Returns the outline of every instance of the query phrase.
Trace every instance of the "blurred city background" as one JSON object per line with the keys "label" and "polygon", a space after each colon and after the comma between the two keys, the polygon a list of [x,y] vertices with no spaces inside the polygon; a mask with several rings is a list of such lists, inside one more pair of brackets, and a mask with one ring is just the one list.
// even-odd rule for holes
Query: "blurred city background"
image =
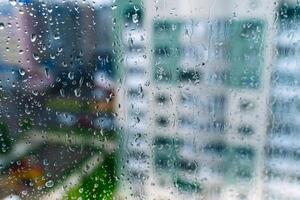
{"label": "blurred city background", "polygon": [[48,200],[64,199],[133,200],[180,200],[184,199],[209,200],[300,200],[300,77],[300,51],[300,1],[294,0],[67,0],[0,0],[0,199],[23,200],[35,199]]}

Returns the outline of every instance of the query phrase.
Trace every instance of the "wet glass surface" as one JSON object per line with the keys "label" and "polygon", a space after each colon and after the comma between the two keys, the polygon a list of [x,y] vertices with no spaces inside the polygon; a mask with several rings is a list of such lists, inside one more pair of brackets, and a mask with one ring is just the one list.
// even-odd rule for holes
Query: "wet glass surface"
{"label": "wet glass surface", "polygon": [[0,199],[11,200],[47,199],[160,200],[175,199],[248,200],[293,200],[300,199],[299,143],[300,102],[298,54],[300,37],[300,3],[293,0],[246,0],[242,1],[202,0],[52,0],[0,0]]}

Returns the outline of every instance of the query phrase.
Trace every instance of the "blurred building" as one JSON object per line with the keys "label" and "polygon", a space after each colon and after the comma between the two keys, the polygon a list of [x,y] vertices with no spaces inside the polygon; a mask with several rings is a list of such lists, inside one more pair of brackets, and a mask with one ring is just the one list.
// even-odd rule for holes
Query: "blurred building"
{"label": "blurred building", "polygon": [[[96,3],[86,2],[80,2],[69,1],[61,2],[51,1],[43,2],[35,1],[32,5],[32,16],[30,19],[30,24],[33,24],[34,28],[30,34],[33,38],[32,46],[33,46],[32,52],[36,55],[38,62],[48,67],[55,75],[63,71],[75,71],[89,69],[92,71],[98,59],[97,57],[112,53],[111,52],[111,40],[110,36],[111,29],[110,10],[107,4],[101,4],[102,1]],[[39,24],[35,26],[34,24]]]}
{"label": "blurred building", "polygon": [[[26,37],[29,38],[29,49],[26,57],[29,61],[29,65],[35,63],[35,72],[41,76],[32,76],[32,78],[39,82],[42,80],[52,80],[46,87],[46,96],[37,95],[42,105],[46,105],[41,109],[45,109],[48,103],[57,99],[63,101],[68,99],[72,102],[78,100],[83,104],[90,100],[90,107],[94,107],[95,101],[99,103],[106,102],[107,95],[113,93],[99,85],[100,78],[105,76],[107,80],[111,80],[114,75],[112,63],[113,56],[111,46],[112,41],[111,34],[111,14],[110,3],[103,1],[92,2],[58,1],[49,1],[43,2],[34,0],[25,6],[27,19],[25,24],[27,28]],[[112,121],[111,110],[107,113],[99,108],[91,108],[89,114],[83,109],[79,109],[75,112],[68,112],[54,109],[46,112],[32,112],[35,116],[35,121],[40,124],[46,124],[50,126],[56,125],[57,123],[70,126],[79,123],[91,127],[94,121],[97,127],[100,127],[99,122],[104,118],[108,118],[107,121]],[[108,117],[103,117],[102,114],[109,115]],[[96,116],[99,112],[101,116]],[[59,115],[55,112],[60,111]]]}
{"label": "blurred building", "polygon": [[263,193],[264,147],[268,121],[268,104],[270,85],[273,33],[272,29],[276,4],[269,1],[232,1],[228,2],[220,1],[171,1],[136,1],[127,2],[117,1],[111,6],[115,11],[114,19],[114,35],[118,84],[118,113],[122,134],[122,148],[120,172],[121,179],[119,197],[125,199],[181,199],[185,198],[200,199],[262,199]]}
{"label": "blurred building", "polygon": [[[12,193],[20,195],[21,199],[38,199],[44,196],[57,193],[57,187],[53,188],[54,184],[63,188],[58,196],[66,195],[72,186],[82,184],[88,175],[88,171],[94,173],[104,159],[102,148],[93,152],[94,148],[85,149],[83,140],[78,142],[80,149],[73,148],[71,143],[59,139],[55,141],[51,139],[51,145],[34,139],[34,136],[46,138],[58,128],[63,136],[68,133],[64,128],[68,127],[71,132],[81,129],[85,141],[90,137],[93,141],[87,142],[91,144],[98,139],[100,134],[114,135],[113,131],[114,125],[113,119],[114,103],[113,99],[114,85],[111,80],[114,75],[114,71],[112,67],[111,36],[111,10],[109,2],[101,1],[94,2],[56,1],[25,1],[14,1],[0,2],[0,85],[1,89],[0,94],[1,123],[5,121],[13,122],[12,129],[5,131],[1,130],[1,148],[3,152],[0,159],[1,168],[0,199]],[[97,154],[97,162],[85,164],[86,160]],[[71,181],[70,188],[66,190],[64,182],[70,177]],[[83,113],[95,117],[88,120],[83,117]],[[102,172],[105,177],[114,170],[112,163],[110,171],[106,174]],[[23,79],[13,79],[14,75],[22,76]],[[7,146],[12,142],[12,147],[9,153]],[[57,180],[46,181],[47,177],[51,179],[57,178]],[[50,133],[45,137],[41,135],[45,132]],[[72,106],[80,105],[72,111]],[[106,182],[100,178],[103,183],[107,189]],[[110,181],[114,184],[114,180],[109,176]],[[23,140],[29,137],[28,143]],[[68,154],[69,150],[75,154]],[[101,190],[107,191],[98,185]],[[52,85],[46,80],[51,80]],[[16,198],[12,194],[10,198]],[[10,87],[16,88],[13,91]],[[64,145],[59,145],[60,141]],[[113,154],[110,159],[114,159]]]}
{"label": "blurred building", "polygon": [[299,184],[300,173],[299,168],[299,113],[299,65],[299,39],[300,11],[299,2],[293,1],[281,1],[278,7],[278,18],[276,22],[277,29],[275,41],[277,53],[274,59],[274,66],[272,74],[271,105],[272,113],[270,113],[270,128],[267,135],[266,152],[266,172],[265,174],[267,182],[266,187],[266,199],[300,199]]}

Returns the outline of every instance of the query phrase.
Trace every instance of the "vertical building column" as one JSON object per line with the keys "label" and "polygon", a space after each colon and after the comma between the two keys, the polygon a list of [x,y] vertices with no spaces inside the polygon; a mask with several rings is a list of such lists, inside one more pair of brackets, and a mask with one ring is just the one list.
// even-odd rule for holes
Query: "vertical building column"
{"label": "vertical building column", "polygon": [[[231,43],[233,46],[229,50],[233,57],[229,59],[229,66],[230,70],[229,81],[230,93],[229,91],[228,123],[227,140],[228,144],[229,162],[231,153],[232,162],[226,177],[230,177],[227,184],[223,191],[224,199],[240,199],[244,198],[256,200],[257,199],[263,199],[264,185],[264,171],[265,153],[264,149],[266,141],[266,135],[268,130],[269,118],[269,106],[270,90],[274,45],[274,32],[275,7],[276,3],[268,1],[245,1],[244,3],[236,2],[237,7],[232,10],[236,17],[241,23],[239,27],[234,28],[231,32],[237,31]],[[250,44],[248,38],[241,39],[240,44],[235,44],[239,38],[244,37],[250,37]],[[240,60],[243,56],[249,56],[250,59]],[[256,49],[253,53],[249,53],[250,48]],[[251,42],[252,33],[256,38]],[[257,29],[251,29],[251,26],[257,26]],[[229,180],[235,176],[234,181]],[[261,40],[256,39],[261,36]],[[245,27],[250,24],[249,28]]]}
{"label": "vertical building column", "polygon": [[261,120],[260,123],[265,126],[262,126],[262,131],[263,131],[257,141],[258,142],[257,153],[257,170],[256,168],[257,179],[255,183],[256,187],[256,191],[255,196],[251,199],[265,199],[264,194],[264,190],[265,186],[264,182],[265,152],[266,139],[266,135],[268,131],[269,123],[270,119],[269,119],[271,107],[270,101],[271,81],[271,75],[272,75],[275,51],[275,45],[274,41],[276,36],[276,24],[275,20],[277,11],[276,9],[279,0],[274,0],[270,1],[263,2],[263,5],[265,11],[265,17],[267,24],[265,36],[265,47],[264,66],[262,69],[262,93],[260,96],[260,102],[263,106],[261,112],[266,114],[261,116]]}

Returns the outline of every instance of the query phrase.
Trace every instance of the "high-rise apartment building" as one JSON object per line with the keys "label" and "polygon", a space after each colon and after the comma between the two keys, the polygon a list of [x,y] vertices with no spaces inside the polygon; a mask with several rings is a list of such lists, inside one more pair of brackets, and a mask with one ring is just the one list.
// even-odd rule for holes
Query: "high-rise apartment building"
{"label": "high-rise apartment building", "polygon": [[299,61],[299,35],[300,15],[299,2],[290,1],[281,1],[278,7],[278,17],[276,23],[277,28],[276,36],[274,41],[276,45],[276,56],[273,61],[274,65],[272,73],[272,82],[270,108],[273,111],[270,114],[270,128],[267,135],[266,146],[266,171],[265,175],[266,179],[266,183],[265,192],[267,199],[300,199],[299,184],[299,179],[300,175],[299,166],[299,118],[299,69],[298,65]]}
{"label": "high-rise apartment building", "polygon": [[117,1],[111,6],[115,11],[114,20],[114,45],[118,78],[118,112],[122,143],[119,196],[122,199],[181,199],[185,198],[200,199],[261,199],[263,194],[264,144],[268,121],[268,107],[272,44],[266,45],[272,38],[272,28],[275,12],[275,4],[258,1],[231,2],[218,1],[214,2],[206,1],[133,1],[127,2]]}

